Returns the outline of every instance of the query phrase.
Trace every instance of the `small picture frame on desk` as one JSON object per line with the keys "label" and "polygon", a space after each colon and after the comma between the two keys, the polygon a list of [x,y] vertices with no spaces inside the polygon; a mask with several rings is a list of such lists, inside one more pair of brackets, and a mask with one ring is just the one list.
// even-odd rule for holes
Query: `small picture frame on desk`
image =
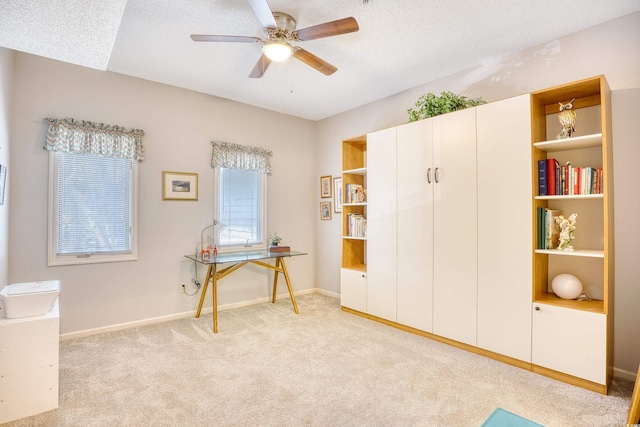
{"label": "small picture frame on desk", "polygon": [[334,206],[334,213],[342,213],[342,177],[335,177],[334,180],[334,194],[333,198]]}
{"label": "small picture frame on desk", "polygon": [[320,179],[321,198],[331,198],[332,194],[331,189],[331,184],[332,177],[330,176],[322,176]]}
{"label": "small picture frame on desk", "polygon": [[162,200],[198,201],[198,173],[174,172],[162,171]]}
{"label": "small picture frame on desk", "polygon": [[321,220],[331,220],[331,202],[320,202],[320,208]]}

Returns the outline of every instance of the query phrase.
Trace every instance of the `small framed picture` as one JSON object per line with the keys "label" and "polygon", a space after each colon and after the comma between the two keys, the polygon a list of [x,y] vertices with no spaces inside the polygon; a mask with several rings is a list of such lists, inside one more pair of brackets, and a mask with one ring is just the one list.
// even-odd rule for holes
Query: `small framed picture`
{"label": "small framed picture", "polygon": [[331,187],[331,181],[332,177],[330,176],[323,176],[320,178],[321,198],[331,198],[332,194]]}
{"label": "small framed picture", "polygon": [[172,172],[163,171],[162,176],[162,200],[169,200],[198,201],[198,173]]}
{"label": "small framed picture", "polygon": [[342,177],[337,177],[332,180],[334,180],[334,195],[333,199],[334,205],[334,213],[342,213]]}
{"label": "small framed picture", "polygon": [[320,208],[321,220],[331,220],[331,202],[320,202]]}

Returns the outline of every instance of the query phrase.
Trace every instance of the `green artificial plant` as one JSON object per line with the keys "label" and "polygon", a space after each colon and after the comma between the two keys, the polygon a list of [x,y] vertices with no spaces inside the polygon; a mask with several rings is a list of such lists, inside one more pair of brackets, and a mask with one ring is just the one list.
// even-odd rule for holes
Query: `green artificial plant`
{"label": "green artificial plant", "polygon": [[271,245],[276,246],[281,242],[282,238],[275,233],[272,233],[268,238],[269,241]]}
{"label": "green artificial plant", "polygon": [[415,106],[407,110],[409,114],[409,122],[415,121],[475,106],[487,103],[482,98],[472,99],[446,91],[437,96],[430,92],[422,96],[416,101]]}

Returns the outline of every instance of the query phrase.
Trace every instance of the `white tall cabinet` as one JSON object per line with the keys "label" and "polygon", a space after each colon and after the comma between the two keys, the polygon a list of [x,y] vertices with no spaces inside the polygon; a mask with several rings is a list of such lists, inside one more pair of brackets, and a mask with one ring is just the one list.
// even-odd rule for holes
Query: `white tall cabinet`
{"label": "white tall cabinet", "polygon": [[[365,238],[343,238],[342,307],[458,346],[564,381],[606,394],[613,373],[613,206],[610,92],[604,76],[600,76],[375,132],[343,142],[343,180],[367,186],[367,203],[344,205],[343,232],[346,214],[366,214],[369,222]],[[551,160],[602,169],[602,191],[596,193],[563,195],[538,194],[538,162]],[[538,248],[537,210],[550,208],[580,214],[574,252]],[[592,300],[565,300],[555,295],[550,287],[554,275],[565,272],[580,277]],[[559,101],[566,102],[574,98],[582,135],[562,140],[555,139]]]}
{"label": "white tall cabinet", "polygon": [[396,321],[397,245],[397,201],[396,128],[390,128],[367,135],[367,277],[367,313],[391,321]]}
{"label": "white tall cabinet", "polygon": [[476,344],[477,286],[477,197],[476,174],[476,108],[470,108],[433,118],[434,164],[434,252],[433,333],[448,338],[471,345]]}
{"label": "white tall cabinet", "polygon": [[397,228],[398,247],[397,254],[397,322],[427,332],[432,332],[433,312],[433,207],[434,181],[432,120],[422,120],[397,127],[397,213],[398,217]]}
{"label": "white tall cabinet", "polygon": [[528,94],[477,107],[478,224],[478,280],[477,347],[527,362],[531,362],[531,288],[532,266],[530,249],[533,245],[531,229],[526,227],[531,214],[532,205],[530,191],[532,185],[530,140],[531,136],[530,98]]}

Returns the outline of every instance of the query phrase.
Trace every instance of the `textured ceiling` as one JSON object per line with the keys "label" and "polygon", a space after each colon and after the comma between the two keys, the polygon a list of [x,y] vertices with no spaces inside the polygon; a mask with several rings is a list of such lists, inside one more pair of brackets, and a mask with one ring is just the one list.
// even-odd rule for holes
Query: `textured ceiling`
{"label": "textured ceiling", "polygon": [[[366,5],[360,0],[267,0],[271,10],[288,13],[296,19],[298,29],[350,16],[357,18],[361,30],[354,33],[299,43],[302,47],[338,67],[338,72],[328,77],[294,59],[271,65],[262,79],[248,79],[249,74],[261,54],[261,44],[225,43],[196,43],[189,38],[190,34],[213,34],[264,37],[264,31],[246,0],[52,0],[48,1],[2,0],[0,4],[0,45],[61,60],[194,90],[308,119],[318,120],[486,62],[640,10],[640,0],[484,0],[369,0]],[[71,13],[74,19],[65,19],[65,13]]]}

